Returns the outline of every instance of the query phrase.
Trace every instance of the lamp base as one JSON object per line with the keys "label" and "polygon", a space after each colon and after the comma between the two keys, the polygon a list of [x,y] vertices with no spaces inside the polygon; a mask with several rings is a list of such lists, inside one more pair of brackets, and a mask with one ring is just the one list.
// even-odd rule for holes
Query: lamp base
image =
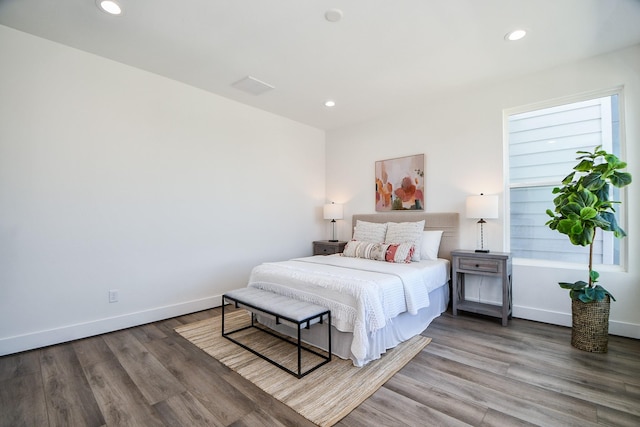
{"label": "lamp base", "polygon": [[475,252],[478,253],[488,253],[491,251],[487,249],[476,249]]}
{"label": "lamp base", "polygon": [[337,240],[333,240],[331,239],[327,241],[330,242],[337,242],[340,240],[335,239]]}

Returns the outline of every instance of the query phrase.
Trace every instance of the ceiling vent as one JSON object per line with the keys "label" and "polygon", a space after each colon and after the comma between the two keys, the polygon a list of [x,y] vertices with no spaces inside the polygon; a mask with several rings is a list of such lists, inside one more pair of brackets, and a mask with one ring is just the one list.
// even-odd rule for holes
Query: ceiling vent
{"label": "ceiling vent", "polygon": [[232,84],[233,87],[253,95],[259,95],[264,93],[275,88],[275,86],[269,84],[259,80],[252,76],[248,76]]}

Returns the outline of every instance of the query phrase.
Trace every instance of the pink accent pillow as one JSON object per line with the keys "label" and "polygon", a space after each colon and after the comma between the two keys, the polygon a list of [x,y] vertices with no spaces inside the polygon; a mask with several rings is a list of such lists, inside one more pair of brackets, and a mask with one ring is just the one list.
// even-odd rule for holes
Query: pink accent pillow
{"label": "pink accent pillow", "polygon": [[402,263],[410,263],[416,247],[409,243],[403,243],[401,244],[389,244],[385,255],[385,259],[387,262]]}

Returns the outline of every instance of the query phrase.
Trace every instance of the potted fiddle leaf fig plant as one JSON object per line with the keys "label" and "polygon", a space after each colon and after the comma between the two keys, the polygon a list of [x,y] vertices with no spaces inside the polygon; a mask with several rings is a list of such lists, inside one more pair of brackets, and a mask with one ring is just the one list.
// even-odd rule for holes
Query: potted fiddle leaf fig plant
{"label": "potted fiddle leaf fig plant", "polygon": [[612,294],[598,283],[599,273],[593,269],[593,248],[596,231],[611,232],[617,238],[623,238],[626,234],[616,221],[614,206],[621,202],[611,200],[611,186],[622,188],[632,183],[631,174],[622,171],[627,165],[616,156],[605,151],[599,146],[592,152],[578,151],[578,163],[570,174],[563,179],[561,187],[553,188],[555,210],[546,210],[551,219],[545,224],[551,229],[567,235],[572,245],[589,246],[588,267],[588,281],[580,280],[573,283],[559,282],[560,287],[569,290],[572,303],[572,345],[579,349],[592,352],[608,352],[608,323],[611,299],[615,300]]}

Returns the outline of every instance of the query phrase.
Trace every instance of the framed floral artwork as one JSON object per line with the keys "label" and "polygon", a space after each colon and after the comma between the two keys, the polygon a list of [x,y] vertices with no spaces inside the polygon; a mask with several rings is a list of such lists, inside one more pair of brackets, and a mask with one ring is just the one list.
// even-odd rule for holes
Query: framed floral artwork
{"label": "framed floral artwork", "polygon": [[378,161],[375,162],[375,191],[376,211],[409,210],[424,210],[424,154],[410,156]]}

